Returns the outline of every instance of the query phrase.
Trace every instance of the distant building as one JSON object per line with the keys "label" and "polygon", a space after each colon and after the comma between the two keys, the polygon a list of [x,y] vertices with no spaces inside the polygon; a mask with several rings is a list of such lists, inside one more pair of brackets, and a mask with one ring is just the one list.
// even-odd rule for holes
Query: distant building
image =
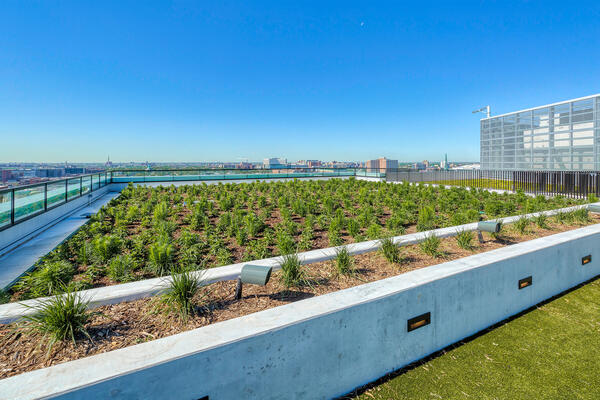
{"label": "distant building", "polygon": [[263,160],[263,168],[268,169],[287,168],[288,166],[287,160],[283,158],[267,158]]}
{"label": "distant building", "polygon": [[598,171],[600,167],[600,93],[580,98],[481,119],[480,134],[481,145],[480,156],[482,170],[523,170]]}
{"label": "distant building", "polygon": [[35,170],[35,177],[42,178],[54,178],[63,177],[65,174],[65,169],[63,168],[40,168]]}
{"label": "distant building", "polygon": [[427,168],[426,164],[422,162],[418,162],[413,165],[413,167],[414,169],[419,170],[426,170]]}
{"label": "distant building", "polygon": [[398,169],[398,160],[391,160],[384,157],[374,160],[370,160],[366,162],[366,166],[367,172],[384,172],[391,169]]}
{"label": "distant building", "polygon": [[3,169],[1,172],[1,182],[7,182],[14,179],[13,176],[13,170],[7,169]]}
{"label": "distant building", "polygon": [[449,166],[447,158],[447,154],[446,152],[444,160],[440,163],[440,168],[444,170],[448,170],[449,168]]}
{"label": "distant building", "polygon": [[84,174],[87,172],[85,167],[66,167],[65,170],[65,174],[69,175],[73,175]]}

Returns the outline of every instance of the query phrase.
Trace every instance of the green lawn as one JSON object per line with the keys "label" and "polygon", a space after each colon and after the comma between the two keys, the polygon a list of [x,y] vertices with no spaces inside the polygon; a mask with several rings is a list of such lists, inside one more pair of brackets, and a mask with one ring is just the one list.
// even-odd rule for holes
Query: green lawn
{"label": "green lawn", "polygon": [[596,280],[468,342],[370,389],[356,397],[362,399],[600,399],[600,280]]}

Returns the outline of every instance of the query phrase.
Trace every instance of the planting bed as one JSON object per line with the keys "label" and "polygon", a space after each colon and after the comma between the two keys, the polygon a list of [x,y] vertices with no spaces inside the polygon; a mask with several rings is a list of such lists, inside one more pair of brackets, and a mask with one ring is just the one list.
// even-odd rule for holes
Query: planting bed
{"label": "planting bed", "polygon": [[128,187],[74,236],[42,260],[35,271],[21,280],[4,299],[18,300],[56,294],[68,289],[79,290],[169,274],[182,268],[206,268],[371,239],[473,222],[483,218],[492,218],[565,207],[584,202],[558,197],[546,199],[542,196],[531,198],[522,193],[502,195],[486,191],[404,184],[392,185],[383,183],[336,179],[327,181],[257,182],[250,183],[148,188],[144,187]]}
{"label": "planting bed", "polygon": [[[91,339],[79,336],[75,344],[69,341],[55,343],[50,352],[42,335],[24,330],[28,325],[24,322],[1,326],[0,339],[3,349],[0,355],[0,377],[6,377],[71,360],[136,344],[274,307],[284,304],[374,281],[424,267],[513,244],[600,222],[600,216],[593,214],[584,222],[585,213],[579,213],[580,220],[573,219],[574,214],[555,216],[544,221],[538,220],[543,229],[531,222],[522,226],[516,223],[504,229],[499,237],[492,237],[485,234],[485,243],[479,244],[475,239],[475,235],[471,232],[474,248],[467,250],[459,247],[457,237],[442,239],[434,255],[427,255],[423,245],[414,245],[400,248],[400,261],[392,263],[386,260],[383,252],[363,254],[353,257],[354,271],[346,275],[338,273],[335,261],[315,263],[302,267],[305,272],[304,282],[285,286],[282,280],[282,270],[275,273],[266,287],[245,285],[242,300],[234,300],[235,282],[220,282],[201,289],[196,297],[196,312],[184,322],[178,315],[169,311],[159,297],[100,307],[98,312],[86,326]],[[519,231],[519,227],[524,228],[524,234]]]}

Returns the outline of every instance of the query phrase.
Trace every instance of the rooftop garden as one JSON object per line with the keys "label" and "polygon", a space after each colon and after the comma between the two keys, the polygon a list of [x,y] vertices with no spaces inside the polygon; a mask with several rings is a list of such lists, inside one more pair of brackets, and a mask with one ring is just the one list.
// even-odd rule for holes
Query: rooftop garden
{"label": "rooftop garden", "polygon": [[186,269],[175,275],[172,283],[157,296],[90,309],[72,288],[60,287],[68,293],[63,296],[55,296],[34,307],[36,313],[17,322],[0,326],[0,342],[4,348],[0,355],[0,378],[10,376],[59,363],[148,341],[312,297],[383,279],[410,271],[513,244],[600,222],[600,215],[587,213],[586,208],[567,213],[560,213],[552,217],[522,218],[515,223],[504,227],[499,234],[484,234],[484,243],[478,243],[474,232],[464,231],[455,236],[442,239],[432,236],[417,245],[398,247],[388,238],[381,239],[381,249],[377,252],[351,256],[345,247],[340,247],[334,260],[302,265],[294,253],[281,258],[281,270],[275,272],[266,286],[245,285],[241,299],[235,300],[236,281],[224,281],[205,286],[201,278]]}
{"label": "rooftop garden", "polygon": [[599,311],[600,281],[596,280],[516,318],[483,334],[445,350],[433,357],[409,366],[342,398],[371,400],[376,399],[545,399],[596,399],[600,397],[600,385],[596,374],[600,366],[600,315]]}
{"label": "rooftop garden", "polygon": [[4,298],[18,300],[56,294],[68,290],[77,290],[166,275],[173,271],[208,268],[372,239],[378,239],[413,232],[458,225],[483,219],[520,214],[574,205],[583,202],[561,197],[547,199],[541,196],[533,198],[521,193],[501,194],[475,189],[434,187],[421,185],[395,184],[335,179],[326,181],[259,182],[232,184],[175,186],[154,188],[129,186],[122,191],[121,196],[107,205],[71,238],[41,260],[35,270],[21,279]]}

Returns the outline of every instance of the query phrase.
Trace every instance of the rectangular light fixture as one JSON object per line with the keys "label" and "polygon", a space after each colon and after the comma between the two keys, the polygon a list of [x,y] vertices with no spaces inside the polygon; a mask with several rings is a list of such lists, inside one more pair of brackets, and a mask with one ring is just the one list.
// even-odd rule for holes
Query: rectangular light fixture
{"label": "rectangular light fixture", "polygon": [[582,258],[582,265],[585,265],[591,262],[592,258],[592,256],[590,255],[588,255]]}
{"label": "rectangular light fixture", "polygon": [[428,312],[410,319],[407,322],[407,331],[410,332],[414,330],[430,324],[431,319],[430,312]]}
{"label": "rectangular light fixture", "polygon": [[532,276],[530,276],[519,280],[518,284],[518,288],[519,290],[532,285]]}

